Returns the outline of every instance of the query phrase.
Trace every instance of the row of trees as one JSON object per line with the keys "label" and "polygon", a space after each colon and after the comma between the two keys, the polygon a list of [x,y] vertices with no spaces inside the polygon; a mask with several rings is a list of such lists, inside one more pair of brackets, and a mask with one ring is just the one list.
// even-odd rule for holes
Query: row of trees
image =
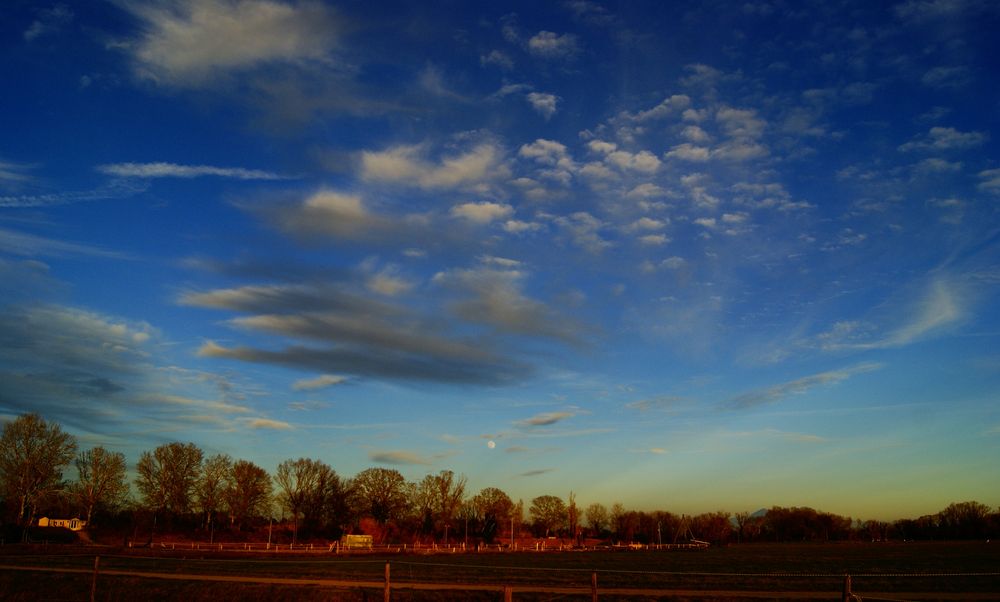
{"label": "row of trees", "polygon": [[[871,539],[979,538],[1000,536],[1000,513],[976,502],[953,504],[936,515],[893,522],[859,521],[807,508],[774,508],[756,514],[716,512],[692,516],[626,510],[619,502],[608,508],[598,502],[580,509],[572,492],[566,500],[552,494],[533,498],[527,509],[494,486],[467,496],[466,478],[445,470],[412,483],[395,469],[375,467],[345,479],[321,460],[302,458],[283,461],[273,475],[253,463],[220,454],[207,457],[194,443],[169,443],[142,453],[135,467],[134,498],[129,487],[125,455],[98,447],[78,453],[75,438],[35,414],[25,414],[5,424],[0,439],[0,492],[8,521],[26,528],[42,513],[82,516],[89,523],[126,514],[151,517],[160,530],[184,529],[245,531],[268,523],[276,516],[287,522],[293,542],[303,536],[335,538],[346,532],[367,532],[381,541],[447,541],[459,535],[488,543],[520,535],[524,526],[536,537],[560,537],[580,541],[586,538],[653,544],[699,539],[722,545],[730,542]],[[65,482],[62,472],[72,463],[78,479]],[[525,509],[530,520],[524,524]]]}

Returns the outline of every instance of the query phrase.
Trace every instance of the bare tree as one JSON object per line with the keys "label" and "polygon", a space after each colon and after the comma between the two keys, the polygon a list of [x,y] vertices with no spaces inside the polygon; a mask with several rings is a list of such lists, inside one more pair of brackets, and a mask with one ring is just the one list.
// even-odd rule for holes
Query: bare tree
{"label": "bare tree", "polygon": [[580,514],[579,509],[576,504],[576,498],[575,493],[571,491],[568,498],[569,502],[567,506],[567,520],[570,537],[577,543],[579,539],[579,520]]}
{"label": "bare tree", "polygon": [[27,526],[33,519],[38,501],[45,493],[62,487],[62,469],[72,461],[76,451],[76,439],[63,431],[59,425],[47,422],[36,413],[22,415],[4,424],[0,442],[0,490],[5,498],[14,502],[17,508],[16,523]]}
{"label": "bare tree", "polygon": [[298,529],[300,517],[305,517],[308,509],[315,515],[317,498],[321,498],[324,487],[330,478],[330,473],[335,474],[330,467],[323,462],[306,458],[300,458],[296,460],[287,460],[278,466],[274,479],[279,489],[278,502],[293,515],[293,542],[297,541]]}
{"label": "bare tree", "polygon": [[445,543],[447,543],[447,533],[453,526],[452,521],[460,509],[463,501],[466,483],[466,476],[456,477],[451,470],[442,470],[436,475],[427,475],[417,488],[417,499],[424,513],[429,511],[431,520],[445,530]]}
{"label": "bare tree", "polygon": [[193,495],[199,476],[203,454],[202,450],[192,443],[173,442],[158,447],[152,452],[146,451],[142,453],[136,467],[137,472],[136,485],[146,505],[154,510],[178,514],[187,512],[191,509]]}
{"label": "bare tree", "polygon": [[217,454],[206,459],[202,465],[201,473],[195,487],[196,495],[199,507],[204,514],[206,528],[213,524],[216,512],[223,505],[223,498],[232,467],[232,458],[226,454]]}
{"label": "bare tree", "polygon": [[595,502],[588,506],[585,512],[585,517],[594,535],[598,537],[604,532],[608,525],[608,509],[602,504]]}
{"label": "bare tree", "polygon": [[271,478],[267,471],[251,462],[243,460],[237,460],[232,466],[226,482],[226,488],[223,495],[230,517],[231,523],[242,529],[245,521],[249,518],[261,515],[268,512],[271,502],[272,489]]}
{"label": "bare tree", "polygon": [[79,454],[74,462],[78,473],[78,480],[70,486],[70,494],[84,510],[88,526],[92,524],[95,509],[99,507],[114,508],[122,504],[128,495],[129,488],[126,476],[127,467],[124,454],[120,452],[111,452],[99,446]]}

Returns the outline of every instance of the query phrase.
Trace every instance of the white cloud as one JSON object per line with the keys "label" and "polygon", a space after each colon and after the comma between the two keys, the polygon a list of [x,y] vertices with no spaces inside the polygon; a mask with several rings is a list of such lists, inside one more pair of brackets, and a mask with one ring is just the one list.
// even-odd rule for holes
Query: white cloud
{"label": "white cloud", "polygon": [[627,116],[635,121],[642,122],[649,121],[663,118],[688,108],[691,103],[690,97],[686,95],[674,95],[665,99],[655,107],[651,109]]}
{"label": "white cloud", "polygon": [[716,228],[717,222],[715,218],[704,217],[702,218],[698,218],[692,221],[696,224],[706,228],[711,229]]}
{"label": "white cloud", "polygon": [[632,231],[644,231],[659,230],[667,226],[667,222],[647,217],[642,217],[631,224],[628,229]]}
{"label": "white cloud", "polygon": [[703,143],[708,141],[711,137],[703,129],[695,125],[689,125],[684,128],[682,132],[683,137],[692,142],[699,143]]}
{"label": "white cloud", "polygon": [[478,224],[487,224],[491,222],[507,218],[513,214],[514,210],[512,206],[505,204],[490,202],[480,202],[478,203],[471,202],[458,205],[453,207],[450,212],[452,216],[462,218]]}
{"label": "white cloud", "polygon": [[395,147],[384,151],[365,151],[361,153],[362,175],[364,179],[416,186],[427,189],[442,189],[463,188],[484,189],[492,181],[508,177],[509,171],[504,163],[504,154],[502,148],[490,143],[480,143],[468,151],[444,157],[437,163],[426,158],[426,149],[423,145]]}
{"label": "white cloud", "polygon": [[579,46],[576,36],[569,34],[565,34],[559,35],[555,33],[547,31],[541,31],[528,40],[527,46],[529,51],[533,54],[542,58],[549,59],[564,59],[573,58],[579,51]]}
{"label": "white cloud", "polygon": [[504,230],[513,234],[519,234],[527,232],[538,231],[544,228],[542,224],[535,222],[528,222],[516,220],[507,220],[503,226]]}
{"label": "white cloud", "polygon": [[409,291],[414,288],[414,283],[404,277],[400,276],[397,269],[390,266],[368,277],[365,284],[370,291],[386,296],[396,296]]}
{"label": "white cloud", "polygon": [[728,136],[735,138],[758,138],[762,136],[767,123],[756,115],[756,111],[752,110],[725,107],[718,110],[716,114],[716,120]]}
{"label": "white cloud", "polygon": [[574,243],[592,253],[599,253],[613,244],[601,237],[600,231],[604,226],[603,222],[587,212],[577,212],[567,216],[559,216],[554,221],[559,227],[570,236]]}
{"label": "white cloud", "polygon": [[683,267],[687,264],[687,260],[677,256],[673,256],[665,259],[661,262],[661,266],[670,269],[675,270],[679,269]]}
{"label": "white cloud", "polygon": [[642,244],[650,246],[658,246],[666,244],[671,240],[665,234],[650,234],[648,235],[640,236],[638,240]]}
{"label": "white cloud", "polygon": [[921,77],[921,81],[924,85],[935,88],[955,88],[963,86],[972,81],[972,75],[968,67],[960,66],[949,67],[941,66],[933,68],[928,71]]}
{"label": "white cloud", "polygon": [[505,71],[511,71],[514,67],[514,61],[506,54],[499,50],[492,50],[491,52],[480,57],[480,61],[481,65],[495,65]]}
{"label": "white cloud", "polygon": [[927,158],[915,164],[913,168],[916,173],[925,175],[941,173],[956,172],[960,171],[962,167],[962,162],[953,162],[938,158]]}
{"label": "white cloud", "polygon": [[538,138],[533,142],[522,146],[519,150],[518,155],[522,157],[532,159],[539,163],[551,166],[560,166],[569,169],[574,168],[573,162],[567,154],[567,149],[565,145],[556,141]]}
{"label": "white cloud", "polygon": [[712,151],[712,157],[732,161],[739,162],[764,157],[769,154],[768,148],[755,142],[740,139],[724,143]]}
{"label": "white cloud", "polygon": [[606,155],[618,149],[616,144],[600,140],[593,140],[588,143],[588,148],[593,152]]}
{"label": "white cloud", "polygon": [[536,112],[543,116],[547,120],[554,116],[557,111],[557,105],[560,100],[558,96],[552,94],[535,92],[527,93],[526,98]]}
{"label": "white cloud", "polygon": [[978,175],[981,180],[977,187],[981,190],[995,194],[1000,194],[1000,169],[982,170]]}
{"label": "white cloud", "polygon": [[277,420],[262,418],[246,419],[246,424],[249,428],[256,429],[283,430],[292,430],[293,426],[287,422]]}
{"label": "white cloud", "polygon": [[110,175],[121,177],[152,178],[174,177],[181,178],[192,178],[204,176],[214,176],[228,178],[248,180],[270,180],[287,179],[287,177],[273,172],[241,168],[220,167],[204,165],[183,165],[164,162],[142,163],[133,163],[132,162],[100,165],[97,169],[101,172]]}
{"label": "white cloud", "polygon": [[985,143],[989,137],[987,133],[974,131],[970,132],[963,132],[950,127],[934,126],[927,133],[899,146],[898,150],[905,152],[914,151],[955,150],[963,150],[978,147]]}
{"label": "white cloud", "polygon": [[667,159],[674,158],[695,162],[703,162],[709,160],[710,156],[710,151],[708,148],[694,145],[689,143],[684,143],[674,146],[671,150],[664,154]]}
{"label": "white cloud", "polygon": [[630,198],[647,199],[668,196],[668,192],[658,185],[648,182],[636,186],[628,192],[626,193],[626,197]]}
{"label": "white cloud", "polygon": [[24,41],[31,42],[44,35],[57,33],[74,19],[74,14],[65,4],[57,4],[53,8],[40,10],[38,18],[32,22],[28,29],[24,31],[23,35]]}
{"label": "white cloud", "polygon": [[607,154],[606,161],[624,170],[636,171],[649,174],[654,173],[658,170],[661,165],[661,161],[652,153],[644,150],[634,154],[626,151],[617,150]]}
{"label": "white cloud", "polygon": [[579,172],[582,176],[597,180],[612,180],[617,178],[618,176],[605,165],[599,162],[589,162],[582,167]]}
{"label": "white cloud", "polygon": [[292,385],[292,390],[297,391],[313,391],[341,384],[347,381],[347,377],[336,375],[325,374],[309,379],[300,379],[295,381]]}
{"label": "white cloud", "polygon": [[133,46],[140,73],[162,82],[183,85],[198,85],[211,83],[214,75],[253,68],[267,63],[280,62],[325,61],[339,39],[338,26],[332,9],[319,2],[284,3],[267,0],[181,0],[174,3],[127,5],[145,23],[144,34]]}

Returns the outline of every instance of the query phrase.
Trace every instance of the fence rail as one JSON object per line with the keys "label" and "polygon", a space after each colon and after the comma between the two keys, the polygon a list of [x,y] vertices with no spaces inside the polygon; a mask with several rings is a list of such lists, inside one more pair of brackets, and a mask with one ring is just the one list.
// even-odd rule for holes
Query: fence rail
{"label": "fence rail", "polygon": [[[21,571],[90,575],[90,600],[96,600],[99,577],[125,577],[181,581],[217,582],[287,586],[315,586],[339,589],[382,589],[385,602],[390,602],[392,589],[449,592],[493,592],[502,594],[506,602],[511,602],[516,593],[587,596],[596,602],[601,594],[616,597],[639,597],[672,596],[691,598],[727,598],[832,599],[838,592],[843,602],[858,600],[888,600],[897,601],[926,598],[945,600],[997,600],[1000,591],[982,592],[960,592],[938,591],[929,593],[908,591],[857,593],[852,586],[852,578],[937,579],[978,577],[987,578],[995,589],[1000,589],[999,572],[913,573],[858,573],[854,574],[773,572],[761,573],[602,570],[570,568],[530,567],[532,572],[567,573],[580,573],[580,579],[573,578],[571,583],[557,584],[540,582],[486,583],[462,582],[462,571],[473,569],[511,570],[524,571],[525,567],[375,560],[356,560],[352,564],[384,564],[384,577],[378,580],[378,572],[366,579],[338,579],[323,577],[280,577],[265,575],[192,572],[171,572],[164,570],[143,570],[102,566],[100,556],[94,556],[92,569],[81,563],[91,556],[56,557],[71,558],[78,566],[50,566],[6,564],[0,565],[0,572]],[[608,577],[616,575],[691,577],[826,579],[828,584],[842,583],[842,588],[799,590],[767,589],[729,589],[607,586],[599,584],[599,574]],[[393,578],[392,566],[448,569],[459,581],[432,581]],[[108,555],[105,559],[137,559],[133,556]],[[178,559],[194,569],[197,560]],[[37,560],[44,557],[21,557],[25,560]]]}

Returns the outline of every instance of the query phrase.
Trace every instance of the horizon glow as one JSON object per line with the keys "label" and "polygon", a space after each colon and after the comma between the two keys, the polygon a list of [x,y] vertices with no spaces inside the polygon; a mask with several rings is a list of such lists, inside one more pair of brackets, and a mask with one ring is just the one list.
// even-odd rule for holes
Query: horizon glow
{"label": "horizon glow", "polygon": [[0,9],[5,90],[0,107],[0,415],[37,412],[77,436],[83,449],[101,444],[136,461],[140,452],[174,440],[252,461],[271,472],[286,458],[315,457],[347,477],[375,464],[399,469],[410,481],[446,468],[467,476],[469,494],[494,485],[518,500],[545,495],[680,514],[800,505],[862,519],[915,518],[967,499],[1000,506],[1000,481],[990,477],[1000,457],[1000,255],[999,8],[988,2],[696,2],[456,4],[447,10],[420,4],[237,0],[175,0],[165,2],[15,3]]}

